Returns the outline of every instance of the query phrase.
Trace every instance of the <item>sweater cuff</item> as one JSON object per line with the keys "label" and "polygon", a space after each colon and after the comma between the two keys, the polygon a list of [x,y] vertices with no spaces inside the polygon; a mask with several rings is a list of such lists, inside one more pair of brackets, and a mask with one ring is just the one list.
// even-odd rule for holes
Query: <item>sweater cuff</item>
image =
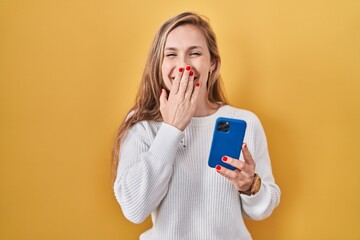
{"label": "sweater cuff", "polygon": [[166,123],[162,123],[162,124],[150,148],[149,147],[149,152],[151,152],[156,158],[160,159],[164,159],[168,160],[170,158],[174,158],[180,141],[184,138],[184,133],[175,127],[171,125]]}
{"label": "sweater cuff", "polygon": [[240,194],[244,205],[249,206],[249,205],[254,206],[261,204],[262,200],[263,202],[267,193],[266,192],[265,186],[266,187],[264,183],[262,183],[260,189],[256,194],[249,196],[244,194]]}

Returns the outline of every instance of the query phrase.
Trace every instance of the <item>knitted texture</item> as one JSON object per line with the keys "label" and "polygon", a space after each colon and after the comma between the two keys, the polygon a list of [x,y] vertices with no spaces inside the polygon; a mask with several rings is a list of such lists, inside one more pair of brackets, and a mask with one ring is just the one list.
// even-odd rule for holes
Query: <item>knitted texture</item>
{"label": "knitted texture", "polygon": [[[151,214],[153,227],[140,236],[140,240],[192,240],[196,239],[217,240],[229,240],[252,239],[244,223],[243,216],[259,221],[269,216],[280,201],[280,188],[274,183],[265,134],[261,124],[256,115],[248,111],[234,108],[227,105],[218,109],[216,113],[205,117],[193,117],[189,125],[183,132],[172,126],[165,123],[148,121],[139,122],[130,129],[122,143],[117,176],[114,186],[115,195],[126,218],[135,223],[141,223]],[[240,195],[230,181],[219,174],[207,165],[215,122],[218,117],[225,117],[241,119],[248,123],[244,140],[247,144],[256,164],[256,171],[262,179],[262,184],[259,192],[252,196]],[[240,160],[244,159],[241,153]]]}

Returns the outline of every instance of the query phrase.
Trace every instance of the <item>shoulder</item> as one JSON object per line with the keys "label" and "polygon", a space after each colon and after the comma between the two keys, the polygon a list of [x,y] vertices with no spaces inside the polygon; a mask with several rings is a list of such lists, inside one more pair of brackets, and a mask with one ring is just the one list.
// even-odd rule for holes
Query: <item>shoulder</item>
{"label": "shoulder", "polygon": [[140,135],[156,135],[157,132],[161,125],[161,122],[151,121],[146,120],[142,120],[134,124],[129,130],[129,132],[136,133]]}
{"label": "shoulder", "polygon": [[222,107],[224,112],[224,115],[226,115],[226,117],[234,118],[243,120],[247,122],[249,125],[249,123],[260,122],[260,121],[257,115],[253,112],[249,110],[237,108],[229,105],[226,105]]}
{"label": "shoulder", "polygon": [[130,110],[125,119],[125,122],[136,122],[130,125],[133,125],[127,130],[131,133],[136,133],[142,135],[150,131],[151,132],[158,129],[161,124],[161,122],[149,120],[135,120],[139,117],[137,115],[136,117],[137,110],[135,109],[131,109],[133,110]]}
{"label": "shoulder", "polygon": [[256,114],[251,111],[243,109],[239,109],[231,106],[228,106],[228,112],[232,115],[228,116],[231,118],[240,119],[245,121],[247,126],[246,127],[245,142],[246,142],[251,145],[253,145],[254,141],[259,141],[266,144],[266,135],[262,124],[260,120]]}
{"label": "shoulder", "polygon": [[247,126],[247,132],[251,132],[255,134],[256,136],[259,133],[264,131],[263,128],[261,121],[255,113],[249,110],[244,109],[240,109],[229,105],[225,105],[223,111],[224,111],[223,116],[227,117],[232,118],[243,120],[246,122]]}
{"label": "shoulder", "polygon": [[136,123],[127,130],[125,134],[124,133],[123,143],[127,142],[132,144],[137,143],[144,143],[142,144],[150,145],[153,140],[155,137],[161,124],[153,121],[147,121],[143,120]]}

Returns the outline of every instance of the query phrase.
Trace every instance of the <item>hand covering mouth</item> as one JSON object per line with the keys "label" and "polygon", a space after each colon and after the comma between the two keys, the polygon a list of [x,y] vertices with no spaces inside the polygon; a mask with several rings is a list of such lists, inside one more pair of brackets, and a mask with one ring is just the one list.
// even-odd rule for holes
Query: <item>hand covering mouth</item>
{"label": "hand covering mouth", "polygon": [[[194,81],[198,79],[198,77],[196,75],[194,78]],[[174,81],[175,79],[175,77],[171,77],[171,81]]]}

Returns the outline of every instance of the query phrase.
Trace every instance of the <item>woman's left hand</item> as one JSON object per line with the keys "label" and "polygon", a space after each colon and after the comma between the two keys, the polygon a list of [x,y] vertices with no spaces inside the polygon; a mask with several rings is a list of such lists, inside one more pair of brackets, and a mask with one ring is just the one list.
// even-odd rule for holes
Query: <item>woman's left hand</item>
{"label": "woman's left hand", "polygon": [[248,149],[246,144],[243,144],[242,149],[243,156],[245,161],[241,161],[227,156],[222,156],[222,161],[236,168],[235,170],[231,170],[219,165],[216,166],[216,170],[223,176],[232,182],[237,190],[240,191],[245,192],[249,190],[254,180],[255,166],[256,165]]}

